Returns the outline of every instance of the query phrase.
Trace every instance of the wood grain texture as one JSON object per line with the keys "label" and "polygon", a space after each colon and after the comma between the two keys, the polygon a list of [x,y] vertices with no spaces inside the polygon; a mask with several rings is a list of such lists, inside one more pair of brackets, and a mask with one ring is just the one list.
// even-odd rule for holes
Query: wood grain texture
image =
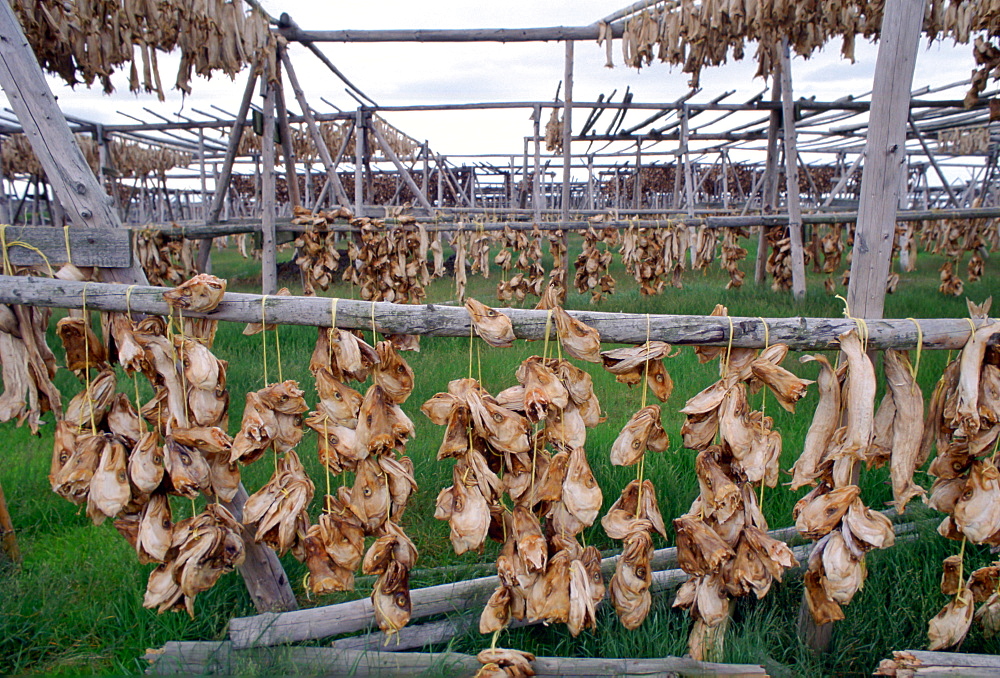
{"label": "wood grain texture", "polygon": [[[75,228],[117,229],[121,227],[121,222],[109,196],[105,193],[82,153],[50,89],[37,60],[9,3],[0,3],[0,84],[57,196]],[[110,269],[105,273],[108,279],[123,282],[146,282],[145,275],[136,262],[128,268]]]}
{"label": "wood grain texture", "polygon": [[885,6],[875,72],[860,194],[859,213],[855,235],[847,302],[854,316],[867,319],[882,318],[886,283],[890,268],[892,244],[901,186],[901,174],[906,168],[905,130],[909,114],[910,94],[926,0],[888,0]]}
{"label": "wood grain texture", "polygon": [[791,64],[789,54],[788,39],[783,37],[780,50],[782,91],[783,135],[785,158],[786,195],[788,214],[788,230],[791,248],[792,293],[794,298],[799,301],[804,300],[806,293],[806,280],[802,234],[802,220],[799,185],[797,139],[792,98]]}
{"label": "wood grain texture", "polygon": [[262,198],[261,225],[262,233],[261,246],[262,294],[269,295],[277,292],[277,262],[275,224],[276,213],[275,196],[276,179],[274,166],[275,158],[274,132],[275,128],[275,93],[276,85],[271,83],[266,78],[261,81],[264,89],[263,122],[263,134],[261,138],[262,155],[261,160],[261,190]]}
{"label": "wood grain texture", "polygon": [[[731,332],[733,347],[764,348],[766,322],[769,343],[786,343],[794,350],[820,350],[836,348],[837,336],[856,327],[854,322],[844,318],[761,318],[630,314],[570,310],[569,314],[598,330],[604,343],[640,344],[647,339],[647,321],[650,338],[678,345],[728,345]],[[372,329],[372,311],[377,332],[431,336],[468,337],[470,330],[469,316],[463,307],[431,304],[409,305],[340,299],[337,305],[337,326],[346,329]],[[16,303],[59,308],[81,308],[84,288],[88,309],[114,311],[126,311],[125,286],[106,283],[83,283],[35,277],[0,276],[0,303]],[[330,326],[332,305],[327,297],[267,297],[264,312],[266,321],[289,325]],[[917,326],[909,319],[868,320],[869,347],[874,350],[887,348],[908,349],[917,346]],[[925,349],[957,349],[963,346],[971,331],[967,319],[919,319]],[[190,315],[243,323],[261,321],[261,295],[227,292],[216,312]],[[547,311],[498,308],[511,319],[516,337],[523,339],[543,339]],[[162,297],[165,287],[134,286],[129,296],[132,311],[166,316],[170,313]]]}
{"label": "wood grain texture", "polygon": [[[147,672],[152,675],[207,674],[235,675],[246,671],[247,666],[254,666],[265,675],[297,671],[325,675],[382,676],[407,676],[432,675],[471,676],[482,666],[474,656],[455,653],[399,653],[315,647],[239,650],[226,642],[182,642],[172,641],[159,650],[152,650],[144,657],[152,663]],[[546,678],[569,675],[579,678],[618,676],[725,676],[766,675],[764,669],[757,665],[697,662],[689,658],[669,657],[647,659],[611,658],[538,657],[531,663],[537,677]]]}
{"label": "wood grain texture", "polygon": [[[105,268],[128,268],[132,265],[131,234],[128,229],[68,228],[8,226],[3,229],[3,240],[6,244],[8,257],[11,263],[17,265],[45,265],[46,260],[54,267],[70,261],[77,266],[95,266]],[[44,258],[36,252],[18,243],[23,243],[39,249],[44,254]],[[69,238],[69,252],[67,252],[66,235],[68,231]]]}

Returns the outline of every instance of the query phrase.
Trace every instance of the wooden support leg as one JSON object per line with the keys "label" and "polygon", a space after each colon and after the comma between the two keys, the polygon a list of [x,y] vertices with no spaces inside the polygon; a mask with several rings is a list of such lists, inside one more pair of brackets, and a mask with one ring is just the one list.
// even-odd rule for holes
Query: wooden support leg
{"label": "wooden support leg", "polygon": [[7,505],[2,486],[0,486],[0,549],[5,557],[14,563],[20,562],[21,557],[12,520]]}

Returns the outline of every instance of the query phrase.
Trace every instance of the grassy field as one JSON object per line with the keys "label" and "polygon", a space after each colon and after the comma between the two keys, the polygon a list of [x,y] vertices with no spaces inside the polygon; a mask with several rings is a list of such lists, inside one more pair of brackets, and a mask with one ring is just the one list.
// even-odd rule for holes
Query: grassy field
{"label": "grassy field", "polygon": [[[0,674],[140,673],[146,666],[139,658],[146,649],[173,640],[222,638],[229,618],[254,613],[238,574],[225,575],[211,591],[198,596],[194,621],[182,614],[158,615],[141,607],[149,566],[142,566],[110,523],[93,527],[84,512],[51,492],[47,480],[52,445],[51,424],[37,439],[13,423],[2,424],[4,442],[0,474],[24,559],[20,566],[0,565]],[[792,675],[865,674],[893,650],[925,647],[926,622],[946,601],[937,588],[941,560],[959,549],[928,528],[919,540],[868,555],[869,578],[836,628],[831,652],[816,658],[796,638],[802,582],[793,576],[760,601],[741,599],[725,640],[725,661],[763,663],[774,673]],[[451,481],[450,462],[434,461],[444,429],[431,425],[417,408],[454,378],[468,376],[469,339],[423,339],[420,353],[406,355],[418,378],[415,391],[404,407],[416,424],[416,436],[408,448],[421,487],[408,506],[403,523],[421,551],[412,587],[441,583],[445,577],[426,570],[440,566],[488,563],[496,554],[496,547],[455,557],[448,541],[448,525],[432,518],[435,496]],[[660,297],[642,297],[617,263],[618,291],[597,308],[608,311],[702,314],[723,302],[734,316],[841,316],[843,303],[824,292],[820,276],[810,275],[808,301],[795,305],[789,295],[752,285],[752,271],[743,289],[724,291],[725,277],[718,269],[684,274],[684,290],[667,289]],[[625,631],[608,608],[599,613],[598,628],[573,639],[563,627],[536,627],[505,632],[500,643],[546,655],[647,657],[685,654],[690,618],[670,608],[672,593],[657,595],[650,615],[639,631]],[[664,409],[664,424],[674,444],[665,454],[649,455],[646,474],[655,484],[662,513],[668,519],[684,513],[697,493],[693,453],[680,447],[681,416],[676,412],[687,398],[716,380],[717,364],[699,365],[689,348],[667,362],[677,388]],[[641,391],[618,384],[597,366],[585,365],[609,419],[588,433],[587,454],[609,507],[635,472],[609,465],[606,453],[625,421],[641,404]],[[886,298],[886,317],[960,317],[966,315],[964,298],[943,297],[936,291],[939,258],[920,253],[917,272],[903,275],[897,293]],[[240,325],[222,325],[214,351],[229,362],[230,433],[239,426],[245,393],[264,386],[261,337],[243,337]],[[542,343],[518,342],[512,349],[493,349],[476,340],[479,367],[473,372],[492,393],[512,384],[515,366],[527,356],[542,352]],[[283,377],[297,379],[314,402],[308,359],[316,334],[313,328],[281,327],[280,336]],[[793,415],[780,410],[772,397],[766,407],[784,438],[782,469],[788,469],[796,459],[817,398],[813,389]],[[232,249],[214,254],[216,274],[230,279],[230,290],[252,291],[259,282],[258,263],[241,260]],[[791,506],[804,493],[781,487],[767,493],[764,509],[773,529],[791,524]],[[884,468],[862,473],[863,499],[880,509],[891,496]],[[928,395],[948,358],[941,352],[924,352],[918,379]],[[301,585],[305,568],[288,556],[283,561],[302,605],[329,604],[345,595],[309,599]],[[298,450],[321,495],[326,482],[315,452],[315,437],[308,434]],[[966,284],[966,295],[979,302],[990,293],[1000,272],[992,259],[981,282]],[[244,482],[251,492],[265,483],[273,467],[267,458],[244,469]],[[499,271],[488,280],[471,276],[467,293],[490,304]],[[998,652],[1000,645],[974,630],[961,649],[971,652]],[[489,643],[476,632],[453,640],[450,649],[474,653]],[[428,301],[442,302],[454,298],[453,280],[444,279],[430,285]],[[598,524],[583,535],[602,550],[615,548]],[[56,382],[67,395],[81,389],[75,378],[63,369]],[[968,568],[989,562],[988,550],[970,546]],[[815,366],[800,366],[794,353],[784,364],[802,376],[815,377]],[[173,498],[175,520],[191,514],[191,502]],[[589,308],[589,298],[571,292],[567,308]],[[350,298],[356,294],[343,285],[327,294]],[[930,517],[934,512],[913,504],[913,517]],[[272,342],[268,378],[278,377]],[[921,471],[917,480],[928,487],[931,480]],[[59,354],[58,341],[51,335],[50,343]],[[371,592],[360,586],[356,597]],[[752,257],[742,267],[752,270]]]}

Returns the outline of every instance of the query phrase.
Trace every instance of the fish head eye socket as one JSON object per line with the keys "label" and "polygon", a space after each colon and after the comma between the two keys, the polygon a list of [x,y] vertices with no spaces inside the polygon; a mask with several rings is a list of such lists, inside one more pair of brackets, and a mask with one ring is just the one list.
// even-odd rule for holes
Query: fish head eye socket
{"label": "fish head eye socket", "polygon": [[338,436],[332,435],[329,438],[329,442],[334,446],[338,445],[340,441]]}
{"label": "fish head eye socket", "polygon": [[371,425],[373,420],[373,418],[371,414],[368,414],[366,417],[366,423],[369,425]]}
{"label": "fish head eye socket", "polygon": [[635,572],[637,576],[641,578],[645,578],[646,571],[645,568],[640,566],[636,568]]}
{"label": "fish head eye socket", "polygon": [[363,490],[363,494],[367,497],[371,496],[372,492],[371,488],[367,486],[364,486],[362,492]]}
{"label": "fish head eye socket", "polygon": [[494,413],[493,418],[495,422],[500,423],[504,421],[504,417],[502,414],[498,413]]}
{"label": "fish head eye socket", "polygon": [[61,464],[65,464],[68,460],[69,459],[69,455],[65,452],[61,454],[60,453],[59,460]]}
{"label": "fish head eye socket", "polygon": [[164,518],[161,522],[161,526],[165,529],[169,529],[171,526],[170,520],[166,518]]}
{"label": "fish head eye socket", "polygon": [[396,605],[401,608],[405,608],[408,604],[408,600],[406,594],[402,592],[396,594],[395,599]]}
{"label": "fish head eye socket", "polygon": [[279,401],[281,402],[285,402],[288,400],[288,396],[287,394],[283,394],[279,397]]}
{"label": "fish head eye socket", "polygon": [[401,364],[398,366],[397,367],[397,372],[402,374],[405,373],[405,366]]}
{"label": "fish head eye socket", "polygon": [[631,446],[635,449],[639,449],[641,445],[640,441],[638,440],[634,440]]}

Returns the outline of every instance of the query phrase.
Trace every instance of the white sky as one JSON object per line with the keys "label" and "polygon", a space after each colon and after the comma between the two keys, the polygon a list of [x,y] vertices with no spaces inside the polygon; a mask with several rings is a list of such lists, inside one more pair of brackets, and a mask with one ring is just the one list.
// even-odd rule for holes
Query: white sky
{"label": "white sky", "polygon": [[[320,46],[344,74],[381,105],[456,102],[551,100],[563,75],[564,47],[559,43],[449,43],[427,44],[405,43],[355,44],[324,43]],[[528,27],[589,24],[625,5],[611,0],[471,2],[467,0],[383,0],[379,3],[290,0],[261,0],[264,7],[275,16],[286,10],[303,29],[438,28]],[[65,113],[103,122],[131,122],[115,111],[129,112],[151,122],[157,119],[142,110],[144,106],[170,118],[177,111],[200,119],[192,108],[210,111],[212,103],[235,113],[245,82],[243,76],[232,82],[221,74],[209,81],[198,78],[193,82],[194,95],[185,99],[171,89],[164,104],[153,95],[133,95],[127,91],[127,72],[114,76],[120,90],[108,97],[97,88],[71,90],[55,78],[49,79]],[[385,118],[415,138],[429,140],[433,150],[446,155],[473,153],[506,153],[520,156],[525,135],[532,131],[527,109],[513,111],[387,114]],[[640,72],[621,66],[620,43],[615,41],[615,69],[604,69],[604,50],[591,41],[575,44],[574,100],[592,101],[617,89],[616,102],[629,86],[637,102],[673,102],[687,91],[687,75],[658,62]],[[792,71],[794,95],[829,100],[850,94],[858,95],[871,89],[876,47],[859,42],[854,65],[840,58],[838,43],[809,60],[793,59]],[[973,66],[970,45],[935,44],[928,48],[922,41],[913,87],[948,83],[967,78]],[[345,109],[356,108],[341,82],[304,48],[294,44],[290,53],[312,107],[330,112],[320,96]],[[697,101],[706,101],[731,88],[738,91],[725,102],[742,102],[764,89],[766,82],[754,78],[753,46],[748,46],[746,60],[703,72]],[[161,73],[165,87],[174,80],[177,58],[160,58]],[[632,112],[626,124],[636,123],[650,112]],[[596,127],[602,132],[611,121],[607,111]],[[585,114],[577,113],[574,127],[578,129]],[[297,109],[289,91],[290,107]]]}

